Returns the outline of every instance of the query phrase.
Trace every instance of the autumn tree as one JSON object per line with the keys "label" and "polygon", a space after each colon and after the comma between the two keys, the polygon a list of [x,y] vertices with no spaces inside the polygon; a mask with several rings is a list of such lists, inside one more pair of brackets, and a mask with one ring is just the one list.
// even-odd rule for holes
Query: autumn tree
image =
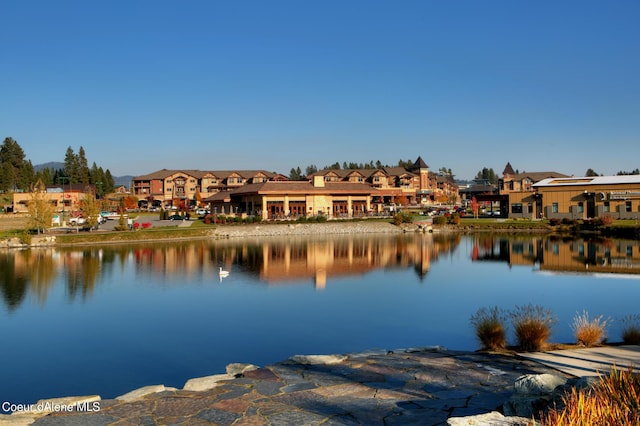
{"label": "autumn tree", "polygon": [[474,215],[474,218],[478,219],[479,205],[479,204],[475,196],[473,196],[470,203],[472,211]]}
{"label": "autumn tree", "polygon": [[28,223],[30,228],[36,230],[38,234],[45,232],[47,228],[51,226],[54,212],[54,205],[48,201],[46,194],[46,186],[40,181],[38,181],[31,190],[31,194],[28,207],[29,215],[29,219]]}
{"label": "autumn tree", "polygon": [[80,209],[84,218],[86,219],[86,223],[90,228],[94,228],[98,223],[98,217],[102,208],[102,203],[96,199],[96,195],[93,186],[87,186],[84,192],[84,196],[80,203]]}

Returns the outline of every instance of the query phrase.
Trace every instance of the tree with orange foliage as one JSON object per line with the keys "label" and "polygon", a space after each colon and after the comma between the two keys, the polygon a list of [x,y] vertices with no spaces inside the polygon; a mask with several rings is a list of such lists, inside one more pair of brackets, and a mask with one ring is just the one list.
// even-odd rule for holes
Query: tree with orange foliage
{"label": "tree with orange foliage", "polygon": [[124,196],[122,200],[122,204],[124,208],[128,210],[135,209],[138,207],[138,200],[136,197],[132,196]]}
{"label": "tree with orange foliage", "polygon": [[474,218],[478,219],[479,204],[477,201],[475,196],[473,196],[471,202],[471,208],[474,215]]}

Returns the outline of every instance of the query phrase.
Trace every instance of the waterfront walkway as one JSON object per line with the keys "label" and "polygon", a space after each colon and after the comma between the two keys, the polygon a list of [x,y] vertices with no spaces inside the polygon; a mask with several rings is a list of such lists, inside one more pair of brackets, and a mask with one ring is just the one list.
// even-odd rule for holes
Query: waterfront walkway
{"label": "waterfront walkway", "polygon": [[[640,347],[619,346],[602,348],[567,350],[525,355],[458,352],[437,348],[361,353],[344,356],[302,356],[262,368],[245,365],[231,365],[228,369],[230,374],[192,380],[182,390],[168,389],[161,386],[143,388],[116,399],[99,401],[99,410],[92,412],[53,413],[39,418],[22,417],[24,424],[47,425],[153,425],[158,424],[225,425],[440,425],[462,417],[498,411],[513,394],[514,383],[521,375],[549,373],[566,377],[579,373],[607,370],[609,365],[640,364]],[[2,416],[0,424],[8,422],[8,416]],[[13,416],[17,422],[21,416]]]}

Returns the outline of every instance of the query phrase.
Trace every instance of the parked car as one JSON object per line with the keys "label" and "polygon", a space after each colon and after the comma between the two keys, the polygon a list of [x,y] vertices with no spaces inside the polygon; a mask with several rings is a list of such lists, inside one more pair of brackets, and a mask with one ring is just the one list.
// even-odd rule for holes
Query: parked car
{"label": "parked car", "polygon": [[[121,215],[122,214],[115,212],[103,211],[99,214],[104,218],[110,220],[116,220],[120,219]],[[127,214],[123,214],[123,215],[126,219],[128,216]]]}
{"label": "parked car", "polygon": [[69,219],[69,224],[72,225],[77,226],[82,225],[86,223],[86,219],[82,217],[78,216],[80,217],[73,217]]}
{"label": "parked car", "polygon": [[204,216],[210,213],[207,209],[201,208],[200,208],[196,210],[196,214],[199,216]]}
{"label": "parked car", "polygon": [[[74,226],[78,226],[87,224],[87,219],[83,217],[79,216],[77,217],[73,217],[69,219],[69,224]],[[97,215],[97,224],[101,224],[106,223],[107,219],[101,215]]]}
{"label": "parked car", "polygon": [[185,217],[182,216],[178,214],[175,214],[168,217],[168,220],[185,220]]}

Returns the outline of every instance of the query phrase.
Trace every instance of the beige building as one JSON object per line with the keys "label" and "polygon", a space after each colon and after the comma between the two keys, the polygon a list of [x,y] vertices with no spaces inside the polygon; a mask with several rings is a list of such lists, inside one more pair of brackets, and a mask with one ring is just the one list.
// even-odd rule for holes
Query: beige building
{"label": "beige building", "polygon": [[286,180],[285,176],[261,170],[215,171],[187,170],[171,170],[163,169],[150,174],[134,177],[132,181],[132,193],[140,200],[146,200],[149,204],[159,207],[165,207],[173,206],[185,208],[200,205],[203,198],[206,198],[221,191],[230,191],[248,184],[265,182],[272,180]]}
{"label": "beige building", "polygon": [[232,191],[222,191],[202,200],[209,205],[213,214],[243,214],[259,216],[264,219],[280,219],[322,215],[328,218],[355,217],[367,215],[372,211],[372,198],[376,192],[375,188],[363,183],[349,182],[337,182],[325,181],[324,176],[315,176],[313,182],[307,181],[270,181],[245,185]]}
{"label": "beige building", "polygon": [[545,179],[532,185],[533,192],[509,193],[509,216],[514,217],[570,219],[580,219],[595,218],[608,215],[615,219],[640,219],[640,175],[624,175],[620,176],[609,176],[554,178]]}
{"label": "beige building", "polygon": [[[71,213],[80,210],[81,201],[86,197],[86,192],[87,186],[83,185],[65,185],[63,186],[55,186],[47,187],[44,194],[45,198],[53,205],[55,212],[66,212]],[[29,204],[33,197],[33,193],[23,193],[13,192],[13,211],[16,213],[26,213],[29,209]]]}
{"label": "beige building", "polygon": [[376,169],[332,169],[319,171],[310,176],[308,181],[288,181],[287,176],[262,170],[213,171],[189,170],[161,170],[145,175],[134,177],[132,181],[132,193],[141,201],[146,201],[147,205],[166,208],[173,206],[186,209],[194,206],[209,205],[212,211],[221,214],[255,214],[267,218],[274,218],[321,214],[331,217],[351,217],[380,212],[385,205],[420,205],[458,200],[458,188],[453,180],[431,172],[424,161],[419,157],[409,171],[401,166]]}

